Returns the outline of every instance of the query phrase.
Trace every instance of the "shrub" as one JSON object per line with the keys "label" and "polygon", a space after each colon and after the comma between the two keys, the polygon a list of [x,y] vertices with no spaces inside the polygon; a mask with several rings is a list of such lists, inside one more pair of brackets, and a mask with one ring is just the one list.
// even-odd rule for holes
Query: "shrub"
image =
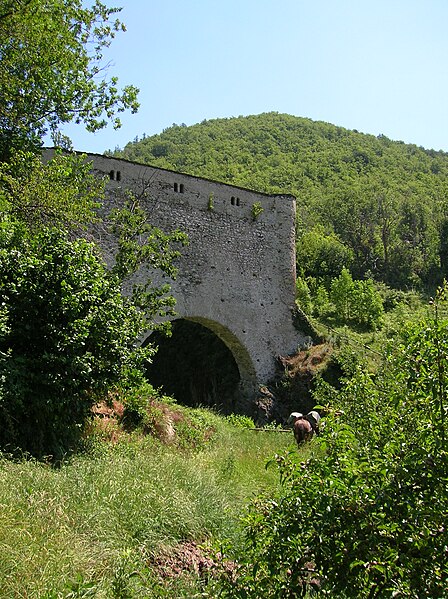
{"label": "shrub", "polygon": [[255,428],[255,424],[253,420],[249,417],[244,415],[238,414],[231,414],[225,417],[225,419],[228,422],[233,426],[237,428],[244,429],[251,429]]}
{"label": "shrub", "polygon": [[325,317],[332,311],[333,307],[330,302],[328,293],[326,289],[322,284],[317,288],[313,303],[315,313],[319,316]]}
{"label": "shrub", "polygon": [[354,282],[350,273],[346,268],[343,268],[340,275],[332,280],[330,298],[335,306],[337,312],[338,318],[346,322],[350,320],[351,316],[351,301],[354,288]]}
{"label": "shrub", "polygon": [[79,438],[92,406],[110,386],[120,380],[124,371],[138,368],[151,350],[136,349],[135,342],[143,326],[142,316],[121,294],[120,285],[116,279],[108,275],[104,265],[95,254],[94,246],[83,240],[69,241],[63,233],[53,230],[41,233],[30,239],[22,237],[19,243],[7,229],[2,229],[0,240],[0,263],[1,303],[7,311],[7,330],[0,331],[1,375],[3,382],[3,395],[0,400],[0,447],[13,451],[17,448],[39,457],[51,455],[59,459]]}
{"label": "shrub", "polygon": [[327,235],[321,225],[317,225],[310,230],[302,234],[296,245],[296,255],[297,265],[300,272],[304,272],[306,276],[310,276],[327,281],[341,272],[342,268],[350,268],[354,260],[353,251],[345,245],[342,242],[334,233]]}
{"label": "shrub", "polygon": [[239,562],[238,571],[233,582],[225,578],[223,596],[266,597],[300,597],[313,590],[332,597],[374,598],[405,597],[416,599],[446,597],[448,575],[446,514],[448,510],[448,454],[446,446],[446,433],[448,376],[444,359],[448,351],[448,320],[441,322],[436,311],[433,319],[406,328],[402,335],[402,343],[388,352],[383,368],[375,377],[358,368],[339,392],[321,382],[317,393],[326,403],[327,415],[321,436],[314,441],[317,449],[306,462],[298,462],[296,454],[277,456],[276,460],[283,486],[281,493],[274,498],[260,496],[252,504],[244,521],[246,542],[243,553],[236,556]]}
{"label": "shrub", "polygon": [[252,209],[251,209],[253,220],[255,220],[263,213],[264,209],[261,204],[260,202],[256,202],[252,205]]}
{"label": "shrub", "polygon": [[296,302],[299,307],[307,314],[311,314],[312,308],[312,303],[310,291],[306,281],[303,278],[299,277],[296,280]]}
{"label": "shrub", "polygon": [[371,329],[376,329],[381,323],[384,312],[382,300],[380,295],[376,290],[372,279],[354,281],[354,286],[352,294],[352,317],[355,322]]}
{"label": "shrub", "polygon": [[365,280],[353,280],[349,271],[344,268],[339,277],[332,280],[331,286],[330,299],[336,309],[338,320],[345,323],[351,322],[372,329],[377,328],[381,323],[384,312],[382,299],[379,293],[375,288],[373,280],[369,279]]}
{"label": "shrub", "polygon": [[148,415],[148,410],[153,399],[159,397],[158,392],[147,382],[143,382],[139,385],[131,388],[123,392],[123,424],[131,429],[140,426],[146,427],[147,423]]}

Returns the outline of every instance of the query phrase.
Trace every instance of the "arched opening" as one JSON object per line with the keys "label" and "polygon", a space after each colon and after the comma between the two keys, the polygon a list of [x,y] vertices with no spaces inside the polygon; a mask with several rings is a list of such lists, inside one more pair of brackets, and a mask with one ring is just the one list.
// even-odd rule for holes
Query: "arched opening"
{"label": "arched opening", "polygon": [[174,396],[178,402],[192,407],[203,406],[212,407],[225,414],[233,413],[241,388],[241,379],[239,369],[231,351],[218,335],[201,323],[183,319],[172,321],[172,334],[170,338],[157,331],[150,336],[149,341],[157,345],[159,349],[147,371],[147,378],[155,388],[161,387],[164,393]]}

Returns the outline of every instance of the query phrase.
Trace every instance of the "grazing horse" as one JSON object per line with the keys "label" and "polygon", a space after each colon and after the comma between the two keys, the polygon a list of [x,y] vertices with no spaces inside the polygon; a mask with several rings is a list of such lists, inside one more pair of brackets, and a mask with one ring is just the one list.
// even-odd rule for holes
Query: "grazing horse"
{"label": "grazing horse", "polygon": [[317,412],[313,411],[305,416],[301,413],[293,412],[289,418],[289,422],[292,423],[294,436],[298,446],[307,441],[311,440],[314,434],[319,434],[319,426],[320,416]]}

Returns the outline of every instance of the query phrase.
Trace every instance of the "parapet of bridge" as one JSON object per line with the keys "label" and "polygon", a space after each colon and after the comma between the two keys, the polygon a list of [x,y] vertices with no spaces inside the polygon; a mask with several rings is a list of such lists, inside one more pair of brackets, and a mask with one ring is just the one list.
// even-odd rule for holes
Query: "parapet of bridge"
{"label": "parapet of bridge", "polygon": [[[295,352],[304,337],[293,325],[293,313],[295,297],[295,230],[296,204],[293,195],[269,195],[193,176],[110,157],[88,154],[95,172],[107,178],[107,202],[111,208],[124,202],[125,190],[132,190],[148,214],[149,222],[167,232],[177,229],[187,232],[190,244],[182,250],[182,256],[177,262],[179,273],[176,280],[171,283],[172,293],[177,301],[176,307],[177,317],[197,322],[213,331],[231,350],[240,372],[242,392],[248,397],[253,396],[259,386],[267,383],[275,375],[277,358]],[[106,237],[99,241],[105,246]]]}

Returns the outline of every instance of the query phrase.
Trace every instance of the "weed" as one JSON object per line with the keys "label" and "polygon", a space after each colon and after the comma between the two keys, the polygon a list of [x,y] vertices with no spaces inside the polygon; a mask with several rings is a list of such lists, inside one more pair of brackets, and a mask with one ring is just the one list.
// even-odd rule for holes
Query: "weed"
{"label": "weed", "polygon": [[252,206],[252,214],[253,220],[255,220],[263,213],[264,209],[261,204],[260,202],[255,202]]}
{"label": "weed", "polygon": [[235,414],[231,414],[227,416],[225,420],[237,428],[248,429],[252,429],[256,427],[253,421],[250,417],[243,415]]}

